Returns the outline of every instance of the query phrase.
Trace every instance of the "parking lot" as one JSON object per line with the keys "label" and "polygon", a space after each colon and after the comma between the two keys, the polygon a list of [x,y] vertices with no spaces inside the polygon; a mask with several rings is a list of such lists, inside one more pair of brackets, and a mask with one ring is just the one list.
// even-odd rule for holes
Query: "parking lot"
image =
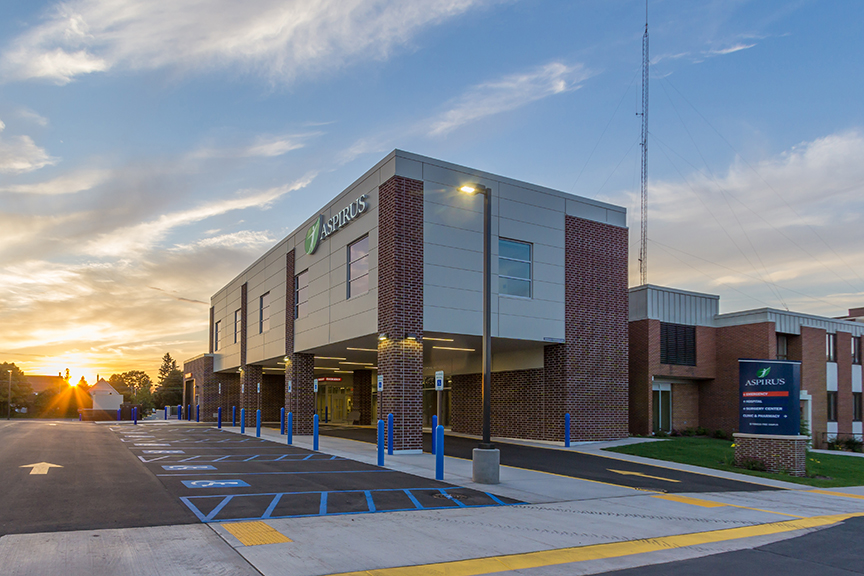
{"label": "parking lot", "polygon": [[111,430],[151,473],[202,522],[213,522],[389,512],[393,511],[483,507],[516,504],[515,500],[350,460],[270,441],[219,430],[209,425],[176,424],[170,422],[112,425]]}

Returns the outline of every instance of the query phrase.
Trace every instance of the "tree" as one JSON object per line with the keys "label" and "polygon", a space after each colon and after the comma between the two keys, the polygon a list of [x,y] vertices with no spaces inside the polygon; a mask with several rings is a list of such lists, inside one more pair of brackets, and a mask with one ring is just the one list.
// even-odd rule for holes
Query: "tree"
{"label": "tree", "polygon": [[134,393],[126,382],[125,379],[125,374],[112,374],[109,378],[108,382],[115,390],[123,396],[123,402],[132,402]]}
{"label": "tree", "polygon": [[159,378],[156,390],[153,396],[153,400],[155,407],[160,408],[177,405],[182,403],[183,379],[183,373],[179,369],[175,360],[171,357],[170,353],[166,353],[162,359],[162,364],[159,370]]}
{"label": "tree", "polygon": [[0,417],[6,416],[10,400],[9,396],[10,378],[9,370],[11,370],[11,413],[19,408],[28,406],[32,404],[32,389],[23,372],[13,363],[4,363],[0,364]]}

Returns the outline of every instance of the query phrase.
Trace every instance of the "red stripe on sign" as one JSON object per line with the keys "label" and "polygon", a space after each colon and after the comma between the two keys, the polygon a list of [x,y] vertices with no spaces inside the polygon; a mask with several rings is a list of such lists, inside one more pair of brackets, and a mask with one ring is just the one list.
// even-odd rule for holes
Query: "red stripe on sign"
{"label": "red stripe on sign", "polygon": [[767,391],[765,392],[747,392],[743,393],[743,397],[789,397],[789,391]]}

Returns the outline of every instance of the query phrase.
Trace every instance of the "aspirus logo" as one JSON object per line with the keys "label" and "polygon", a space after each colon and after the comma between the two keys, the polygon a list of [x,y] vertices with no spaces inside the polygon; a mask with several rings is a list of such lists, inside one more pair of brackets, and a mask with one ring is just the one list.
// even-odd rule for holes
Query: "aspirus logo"
{"label": "aspirus logo", "polygon": [[750,386],[781,386],[786,384],[785,378],[767,378],[771,371],[771,367],[757,369],[756,379],[746,381],[745,385]]}
{"label": "aspirus logo", "polygon": [[368,195],[364,194],[357,199],[328,220],[325,221],[324,216],[320,214],[318,218],[308,230],[306,234],[304,247],[307,254],[313,255],[322,241],[364,213],[368,207]]}

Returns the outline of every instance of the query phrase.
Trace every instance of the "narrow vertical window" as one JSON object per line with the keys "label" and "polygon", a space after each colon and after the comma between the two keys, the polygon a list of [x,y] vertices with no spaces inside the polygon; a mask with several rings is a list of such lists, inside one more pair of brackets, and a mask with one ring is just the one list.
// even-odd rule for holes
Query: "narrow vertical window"
{"label": "narrow vertical window", "polygon": [[862,422],[862,392],[853,392],[853,422]]}
{"label": "narrow vertical window", "polygon": [[221,321],[216,321],[214,329],[214,351],[219,351],[220,331],[221,325]]}
{"label": "narrow vertical window", "polygon": [[826,335],[826,358],[828,362],[837,362],[837,337],[836,333],[830,333]]}
{"label": "narrow vertical window", "polygon": [[858,365],[862,364],[862,346],[861,342],[862,338],[859,336],[854,336],[851,338],[852,354],[852,363]]}
{"label": "narrow vertical window", "polygon": [[269,292],[260,296],[259,303],[260,304],[259,311],[259,333],[263,333],[269,330],[270,324],[270,314],[269,310],[270,304],[270,295]]}
{"label": "narrow vertical window", "polygon": [[308,269],[295,276],[294,318],[298,318],[305,317],[308,312]]}
{"label": "narrow vertical window", "polygon": [[777,351],[776,358],[779,360],[788,360],[788,342],[787,335],[783,334],[777,334],[776,338],[777,344]]}
{"label": "narrow vertical window", "polygon": [[369,239],[367,235],[348,246],[348,269],[347,298],[349,298],[368,292],[369,286]]}
{"label": "narrow vertical window", "polygon": [[837,411],[838,413],[837,399],[838,393],[835,391],[828,391],[827,394],[827,422],[837,422]]}
{"label": "narrow vertical window", "polygon": [[532,260],[532,244],[500,238],[499,243],[498,275],[499,279],[499,294],[531,298]]}
{"label": "narrow vertical window", "polygon": [[239,309],[234,312],[234,344],[238,343],[240,339],[242,327],[242,317],[241,310]]}

